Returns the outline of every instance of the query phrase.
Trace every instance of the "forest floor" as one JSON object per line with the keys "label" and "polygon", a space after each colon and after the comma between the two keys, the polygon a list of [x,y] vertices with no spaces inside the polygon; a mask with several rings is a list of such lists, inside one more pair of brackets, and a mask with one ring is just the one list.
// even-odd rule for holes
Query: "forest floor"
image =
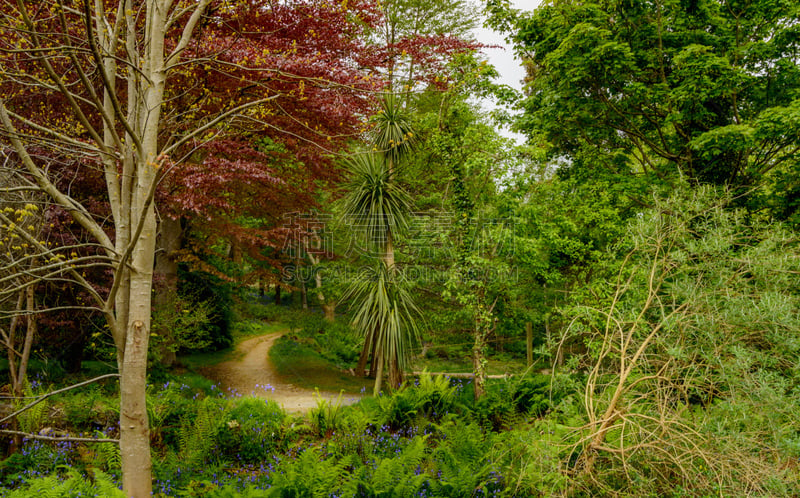
{"label": "forest floor", "polygon": [[[320,398],[333,403],[338,401],[339,393],[320,391],[299,387],[288,382],[279,375],[269,359],[269,350],[277,339],[289,331],[288,329],[247,339],[238,344],[233,359],[199,369],[202,375],[219,383],[221,389],[245,396],[249,395],[276,401],[289,413],[305,412],[316,407]],[[348,404],[358,401],[359,395],[349,394],[341,397],[341,403]]]}

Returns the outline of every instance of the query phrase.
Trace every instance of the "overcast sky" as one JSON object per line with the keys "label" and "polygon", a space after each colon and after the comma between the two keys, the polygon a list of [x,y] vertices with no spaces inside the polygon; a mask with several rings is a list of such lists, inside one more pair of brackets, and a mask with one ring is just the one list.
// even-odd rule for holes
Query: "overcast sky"
{"label": "overcast sky", "polygon": [[[518,90],[522,88],[522,81],[525,75],[524,71],[519,60],[515,58],[511,47],[505,43],[503,36],[488,29],[481,27],[474,32],[478,42],[490,45],[499,45],[505,47],[505,49],[484,49],[483,51],[488,57],[490,63],[495,66],[500,74],[500,78],[496,81],[500,83],[506,84]],[[524,10],[533,10],[540,2],[540,0],[512,0],[511,3],[514,8]],[[506,130],[501,130],[501,133],[506,136],[512,136],[512,134]],[[486,108],[491,108],[490,104],[485,102]],[[518,136],[516,137],[518,140],[522,137]]]}

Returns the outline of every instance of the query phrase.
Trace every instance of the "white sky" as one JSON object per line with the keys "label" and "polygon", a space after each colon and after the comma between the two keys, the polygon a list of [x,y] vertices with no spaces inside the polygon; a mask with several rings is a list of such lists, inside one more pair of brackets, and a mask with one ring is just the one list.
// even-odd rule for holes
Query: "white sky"
{"label": "white sky", "polygon": [[[505,43],[503,35],[497,33],[482,27],[475,30],[476,41],[490,45],[500,45],[506,49],[483,49],[490,62],[498,71],[500,75],[496,82],[508,85],[520,91],[525,72],[519,60],[515,58],[511,46]],[[542,0],[511,0],[512,6],[517,9],[532,11]],[[523,141],[520,135],[513,134],[506,130],[500,130],[502,135],[514,138],[519,142]],[[494,107],[488,102],[483,102],[488,111]]]}

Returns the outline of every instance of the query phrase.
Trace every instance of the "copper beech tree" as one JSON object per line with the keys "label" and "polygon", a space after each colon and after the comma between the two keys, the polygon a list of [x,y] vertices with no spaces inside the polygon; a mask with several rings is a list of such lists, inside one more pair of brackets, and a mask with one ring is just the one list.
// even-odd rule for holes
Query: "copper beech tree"
{"label": "copper beech tree", "polygon": [[[124,492],[131,497],[151,496],[151,467],[145,389],[154,260],[158,222],[155,197],[160,182],[174,170],[197,170],[200,178],[237,174],[253,184],[282,185],[279,174],[260,170],[254,137],[265,134],[285,137],[287,149],[302,159],[309,149],[298,144],[314,142],[332,150],[355,133],[368,105],[369,91],[382,85],[363,68],[376,67],[364,35],[381,18],[371,2],[355,1],[336,3],[309,1],[284,2],[191,0],[60,0],[53,2],[3,0],[0,4],[0,149],[7,174],[15,178],[14,186],[0,185],[1,196],[26,191],[45,196],[48,204],[69,213],[73,223],[93,239],[87,256],[49,244],[21,226],[6,223],[3,230],[25,242],[26,263],[39,261],[43,270],[27,272],[33,277],[18,285],[31,286],[47,278],[58,278],[84,287],[92,302],[85,304],[102,312],[116,347],[120,384],[120,439]],[[96,212],[58,178],[64,171],[89,170],[104,178],[109,213]],[[87,280],[83,266],[106,266],[110,281],[101,286]],[[198,186],[221,184],[225,181],[203,181]],[[5,271],[27,271],[9,264]]]}

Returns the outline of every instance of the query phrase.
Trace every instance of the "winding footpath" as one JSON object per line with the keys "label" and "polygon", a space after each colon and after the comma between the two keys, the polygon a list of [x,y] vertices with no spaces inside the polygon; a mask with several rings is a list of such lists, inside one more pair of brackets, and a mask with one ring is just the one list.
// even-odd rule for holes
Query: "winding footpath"
{"label": "winding footpath", "polygon": [[[237,346],[236,351],[241,357],[201,369],[203,375],[219,383],[220,387],[234,395],[253,396],[276,401],[289,413],[303,413],[316,406],[320,397],[334,403],[339,395],[338,393],[310,390],[293,385],[282,380],[270,362],[268,353],[274,342],[289,330],[285,330],[245,340]],[[349,404],[357,401],[358,395],[343,395],[342,404]]]}

